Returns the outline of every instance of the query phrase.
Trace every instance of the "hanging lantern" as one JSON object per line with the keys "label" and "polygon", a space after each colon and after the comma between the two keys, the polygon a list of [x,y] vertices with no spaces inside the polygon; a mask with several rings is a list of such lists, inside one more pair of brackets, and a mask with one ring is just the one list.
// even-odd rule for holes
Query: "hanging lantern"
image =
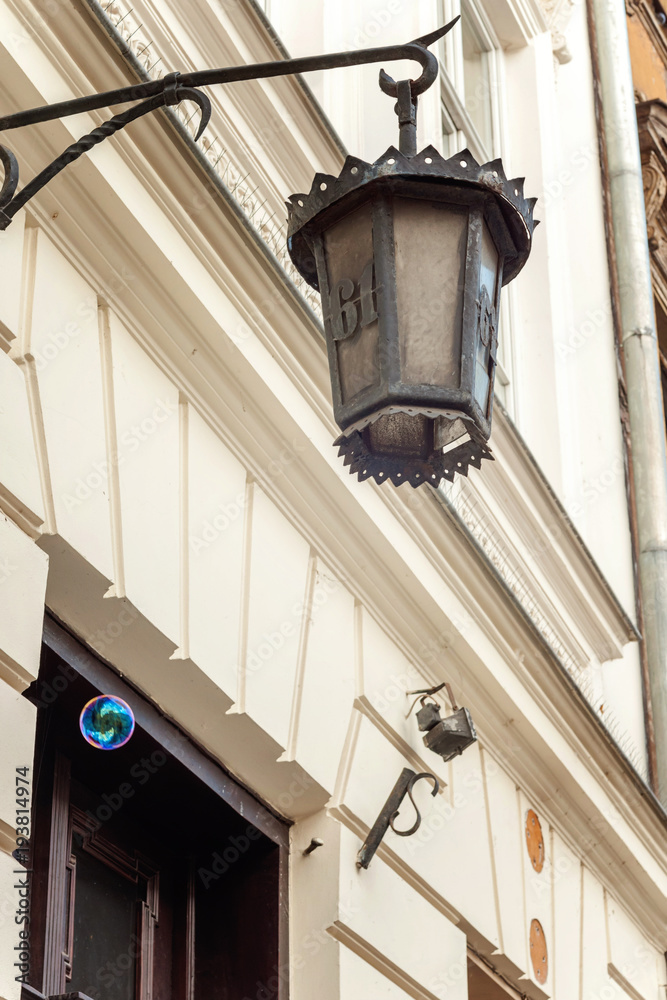
{"label": "hanging lantern", "polygon": [[492,456],[487,444],[491,428],[501,286],[515,278],[530,255],[535,200],[523,197],[523,180],[507,180],[500,159],[480,166],[467,149],[446,161],[432,146],[411,157],[391,148],[373,164],[348,156],[339,177],[317,174],[309,194],[295,194],[289,200],[289,253],[300,274],[321,294],[330,368],[335,418],[343,434],[335,441],[351,472],[363,480],[438,484]]}

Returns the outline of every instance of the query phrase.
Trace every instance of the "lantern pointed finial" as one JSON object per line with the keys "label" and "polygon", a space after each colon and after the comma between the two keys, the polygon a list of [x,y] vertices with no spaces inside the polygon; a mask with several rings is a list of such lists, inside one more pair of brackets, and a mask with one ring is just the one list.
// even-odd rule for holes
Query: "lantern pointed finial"
{"label": "lantern pointed finial", "polygon": [[462,15],[459,15],[445,25],[437,29],[432,32],[413,40],[413,44],[417,44],[425,48],[427,48],[442,38],[453,29],[460,19]]}

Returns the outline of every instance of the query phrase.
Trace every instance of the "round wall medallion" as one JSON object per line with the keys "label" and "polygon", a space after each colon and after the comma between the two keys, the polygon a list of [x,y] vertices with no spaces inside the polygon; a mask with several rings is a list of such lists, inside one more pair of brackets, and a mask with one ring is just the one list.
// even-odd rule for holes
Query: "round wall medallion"
{"label": "round wall medallion", "polygon": [[541,923],[537,919],[533,919],[531,923],[530,936],[530,952],[535,978],[539,984],[544,984],[548,976],[548,957],[546,940]]}
{"label": "round wall medallion", "polygon": [[526,820],[525,833],[527,846],[532,865],[535,871],[541,872],[544,866],[545,858],[545,848],[543,835],[541,825],[536,813],[532,809],[527,812]]}

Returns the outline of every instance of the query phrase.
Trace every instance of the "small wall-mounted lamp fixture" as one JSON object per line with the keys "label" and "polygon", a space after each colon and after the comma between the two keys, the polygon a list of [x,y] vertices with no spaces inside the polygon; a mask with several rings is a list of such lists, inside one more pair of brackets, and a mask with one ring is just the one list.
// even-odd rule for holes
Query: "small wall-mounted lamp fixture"
{"label": "small wall-mounted lamp fixture", "polygon": [[[432,688],[408,692],[408,696],[418,695],[406,717],[411,714],[418,700],[422,706],[416,714],[419,730],[426,734],[423,739],[425,746],[442,757],[445,762],[460,754],[469,746],[477,740],[476,730],[468,709],[464,708],[457,709],[451,686],[446,681]],[[431,696],[446,687],[454,714],[444,719],[441,718],[441,709],[438,703],[433,700]]]}

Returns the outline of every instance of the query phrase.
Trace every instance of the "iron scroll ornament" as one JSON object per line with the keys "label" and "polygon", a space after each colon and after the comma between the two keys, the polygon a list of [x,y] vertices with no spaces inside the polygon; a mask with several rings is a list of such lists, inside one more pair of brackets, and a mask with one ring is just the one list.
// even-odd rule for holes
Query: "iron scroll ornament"
{"label": "iron scroll ornament", "polygon": [[[422,779],[430,779],[433,783],[433,789],[431,793],[435,798],[441,788],[437,777],[429,772],[423,772],[418,774],[410,768],[404,768],[358,854],[357,867],[367,869],[389,828],[397,835],[401,837],[409,837],[416,833],[421,826],[422,818],[413,796],[413,790],[416,783]],[[394,824],[399,814],[401,805],[407,794],[416,812],[416,819],[413,825],[407,830],[397,830]]]}
{"label": "iron scroll ornament", "polygon": [[190,100],[198,104],[201,110],[201,118],[196,140],[200,137],[208,124],[211,114],[211,105],[207,96],[194,88],[181,86],[178,81],[179,73],[172,73],[165,77],[162,92],[115,116],[70,146],[58,157],[31,180],[19,193],[15,194],[19,178],[19,169],[14,153],[0,145],[0,158],[5,169],[5,179],[0,195],[0,230],[6,229],[17,212],[36,194],[70,163],[135,120],[162,107],[175,105],[184,100]]}
{"label": "iron scroll ornament", "polygon": [[70,146],[17,193],[19,170],[17,159],[11,150],[0,144],[0,160],[5,174],[0,192],[0,232],[7,228],[18,211],[69,164],[104,140],[150,112],[188,100],[196,102],[201,110],[201,120],[195,141],[200,137],[211,119],[210,99],[198,89],[204,86],[298,74],[314,71],[370,64],[387,60],[415,59],[422,67],[422,74],[415,80],[396,82],[382,70],[380,76],[380,85],[384,92],[398,98],[397,108],[402,146],[412,149],[416,141],[416,117],[417,99],[436,81],[439,69],[437,57],[427,49],[451,30],[458,21],[458,16],[442,28],[405,44],[263,63],[185,73],[171,73],[161,79],[71,100],[0,117],[0,132],[134,101],[139,103],[102,124]]}

